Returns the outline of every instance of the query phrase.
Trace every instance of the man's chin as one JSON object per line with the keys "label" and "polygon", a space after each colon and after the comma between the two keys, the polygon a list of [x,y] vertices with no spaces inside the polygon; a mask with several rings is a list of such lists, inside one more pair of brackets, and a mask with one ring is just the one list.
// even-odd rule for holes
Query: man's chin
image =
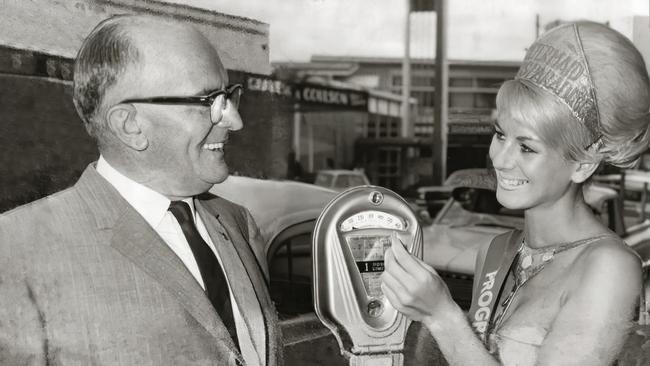
{"label": "man's chin", "polygon": [[214,176],[207,177],[203,180],[206,184],[210,186],[208,189],[212,187],[213,185],[218,184],[223,182],[228,178],[229,174],[227,171],[222,173],[221,173],[213,175]]}
{"label": "man's chin", "polygon": [[209,192],[212,187],[216,184],[221,183],[227,179],[228,175],[227,173],[222,175],[207,177],[203,177],[199,180],[195,181],[192,185],[187,185],[181,190],[185,192],[184,196],[196,196],[205,193]]}

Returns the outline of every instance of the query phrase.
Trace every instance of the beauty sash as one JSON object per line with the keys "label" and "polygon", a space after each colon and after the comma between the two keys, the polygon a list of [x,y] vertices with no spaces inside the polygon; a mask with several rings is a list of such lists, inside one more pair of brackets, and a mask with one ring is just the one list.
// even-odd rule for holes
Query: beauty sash
{"label": "beauty sash", "polygon": [[510,232],[502,234],[493,239],[489,247],[480,273],[475,274],[473,294],[469,314],[469,318],[473,328],[485,344],[489,325],[491,322],[503,291],[504,283],[511,268],[520,246],[522,235],[522,230],[514,230]]}

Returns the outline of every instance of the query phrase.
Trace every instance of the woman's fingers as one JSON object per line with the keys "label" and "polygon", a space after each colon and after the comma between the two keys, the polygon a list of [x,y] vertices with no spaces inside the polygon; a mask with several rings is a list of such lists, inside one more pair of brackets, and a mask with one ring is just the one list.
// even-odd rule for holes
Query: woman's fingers
{"label": "woman's fingers", "polygon": [[413,288],[413,284],[410,286],[405,286],[402,282],[395,278],[389,273],[385,272],[382,276],[383,281],[381,287],[386,298],[395,309],[415,321],[420,321],[431,314],[428,313],[432,307],[427,300],[428,295],[420,293],[421,291]]}
{"label": "woman's fingers", "polygon": [[417,263],[414,258],[406,249],[406,247],[403,242],[399,239],[395,233],[391,237],[391,250],[397,262],[403,267],[407,268]]}
{"label": "woman's fingers", "polygon": [[385,251],[385,268],[382,277],[382,288],[387,298],[395,309],[415,320],[419,321],[440,311],[440,307],[451,301],[446,285],[435,270],[430,266],[409,253],[406,248],[395,234],[391,238],[391,248]]}
{"label": "woman's fingers", "polygon": [[399,293],[404,292],[407,288],[406,284],[397,276],[392,273],[393,272],[385,271],[384,272],[381,277],[382,279],[382,284],[388,287],[395,293]]}
{"label": "woman's fingers", "polygon": [[394,255],[390,249],[385,251],[384,262],[384,273],[389,273],[403,285],[406,285],[410,283],[414,280],[413,276],[409,273],[407,269],[403,268],[396,260]]}
{"label": "woman's fingers", "polygon": [[400,282],[389,275],[385,277],[381,287],[387,299],[393,307],[400,312],[410,317],[414,320],[420,319],[420,312],[415,308],[416,302],[412,294],[408,290],[407,288],[404,288]]}
{"label": "woman's fingers", "polygon": [[394,292],[392,287],[385,282],[381,286],[382,291],[393,308],[402,313],[408,315],[409,312],[408,307],[402,300],[395,290]]}
{"label": "woman's fingers", "polygon": [[435,269],[428,264],[424,262],[422,262],[422,264],[423,268],[427,270],[430,273],[436,276],[437,277],[439,277],[439,275]]}
{"label": "woman's fingers", "polygon": [[413,280],[416,278],[422,281],[426,280],[431,275],[438,277],[437,272],[430,266],[414,256],[407,251],[405,246],[397,236],[393,233],[392,240],[391,250],[387,250],[386,254],[392,253],[395,263],[407,273],[409,274],[409,281]]}

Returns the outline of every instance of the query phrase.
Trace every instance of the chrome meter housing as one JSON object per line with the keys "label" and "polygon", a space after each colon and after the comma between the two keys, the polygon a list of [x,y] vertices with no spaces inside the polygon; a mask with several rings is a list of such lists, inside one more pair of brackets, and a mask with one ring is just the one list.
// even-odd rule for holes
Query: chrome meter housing
{"label": "chrome meter housing", "polygon": [[384,267],[384,253],[394,241],[405,245],[408,251],[419,258],[422,258],[422,232],[416,216],[405,201],[397,194],[385,188],[374,186],[361,186],[344,191],[332,200],[325,208],[319,217],[313,235],[313,290],[315,311],[320,319],[334,334],[344,355],[348,357],[353,365],[394,365],[403,363],[402,353],[406,334],[410,321],[393,308],[381,290],[381,277]]}

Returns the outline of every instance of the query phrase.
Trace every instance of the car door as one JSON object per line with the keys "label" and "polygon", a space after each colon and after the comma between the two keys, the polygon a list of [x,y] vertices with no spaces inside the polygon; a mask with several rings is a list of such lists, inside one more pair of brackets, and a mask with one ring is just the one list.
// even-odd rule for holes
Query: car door
{"label": "car door", "polygon": [[286,229],[276,237],[270,245],[267,256],[269,266],[271,295],[279,313],[284,340],[285,362],[286,366],[348,365],[348,361],[340,353],[338,344],[328,328],[323,325],[314,313],[312,295],[312,261],[311,256],[312,244],[311,240],[316,220],[310,220],[292,226]]}

